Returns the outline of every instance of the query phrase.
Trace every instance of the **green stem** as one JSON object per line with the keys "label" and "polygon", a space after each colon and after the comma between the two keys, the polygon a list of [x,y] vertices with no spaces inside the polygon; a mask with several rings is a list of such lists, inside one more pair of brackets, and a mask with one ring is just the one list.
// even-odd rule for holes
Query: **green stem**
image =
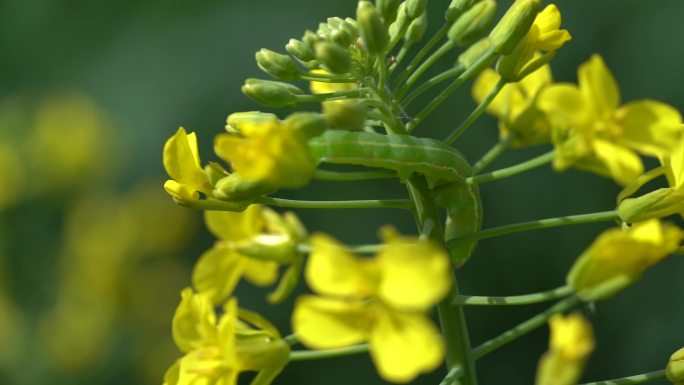
{"label": "green stem", "polygon": [[[345,245],[344,247],[347,251],[360,254],[364,254],[377,253],[385,247],[385,244],[368,244],[366,245]],[[297,245],[297,251],[303,253],[307,254],[311,252],[313,248],[308,244],[302,243]]]}
{"label": "green stem", "polygon": [[348,90],[342,90],[334,92],[309,95],[296,95],[295,98],[297,102],[302,103],[317,103],[332,100],[355,98],[361,98],[366,96],[371,91],[370,88],[362,87]]}
{"label": "green stem", "polygon": [[660,370],[652,372],[636,375],[614,379],[595,382],[580,384],[583,385],[631,385],[642,384],[655,381],[665,380],[666,378],[665,370]]}
{"label": "green stem", "polygon": [[566,286],[565,286],[554,289],[525,295],[507,296],[476,296],[460,295],[455,297],[453,303],[455,305],[474,305],[497,306],[509,306],[533,304],[543,302],[559,299],[573,293],[572,289]]}
{"label": "green stem", "polygon": [[449,240],[448,246],[452,246],[463,240],[476,239],[480,240],[515,233],[556,227],[572,225],[613,221],[620,219],[617,211],[606,211],[596,213],[584,214],[544,219],[518,223],[490,228]]}
{"label": "green stem", "polygon": [[361,344],[348,347],[332,349],[303,351],[294,351],[290,352],[289,359],[291,361],[305,361],[339,357],[344,356],[358,354],[368,352],[369,348],[368,344]]}
{"label": "green stem", "polygon": [[560,301],[545,311],[523,322],[494,338],[473,349],[473,354],[475,359],[479,359],[491,352],[511,342],[545,324],[548,319],[553,315],[557,313],[563,312],[573,307],[581,301],[578,296],[572,296]]}
{"label": "green stem", "polygon": [[330,181],[354,181],[376,179],[396,178],[397,174],[393,172],[380,170],[376,171],[345,172],[339,172],[319,169],[315,171],[314,178],[316,179]]}
{"label": "green stem", "polygon": [[449,24],[444,24],[430,39],[421,49],[411,61],[402,73],[397,79],[395,83],[395,90],[402,85],[414,70],[418,66],[422,60],[432,49],[446,34],[450,26]]}
{"label": "green stem", "polygon": [[259,197],[254,202],[278,207],[297,208],[330,209],[343,209],[356,208],[360,209],[375,208],[387,208],[410,209],[411,205],[410,201],[401,199],[381,200],[361,200],[339,201],[320,201],[292,200],[279,198],[265,197]]}
{"label": "green stem", "polygon": [[450,369],[445,377],[440,383],[439,385],[455,385],[459,384],[459,379],[462,375],[463,369],[460,367],[455,367]]}
{"label": "green stem", "polygon": [[466,181],[469,184],[479,184],[502,179],[542,166],[553,161],[556,152],[553,150],[546,153],[519,164],[484,174],[482,174],[467,178]]}
{"label": "green stem", "polygon": [[390,73],[392,72],[394,68],[400,64],[408,53],[410,48],[411,48],[411,45],[404,43],[406,44],[403,44],[400,50],[395,58],[395,62],[394,63],[390,68]]}
{"label": "green stem", "polygon": [[239,202],[223,201],[210,198],[190,201],[181,200],[174,198],[174,202],[182,206],[195,209],[202,210],[225,211],[232,211],[237,212],[242,211],[247,208],[250,204],[250,202]]}
{"label": "green stem", "polygon": [[412,121],[407,124],[407,131],[411,131],[416,127],[433,111],[438,107],[457,89],[464,83],[472,77],[479,73],[491,63],[497,55],[496,53],[490,50],[484,54],[470,67],[464,72],[436,97],[424,109],[420,111]]}
{"label": "green stem", "polygon": [[482,158],[475,163],[472,168],[472,172],[475,174],[479,173],[493,162],[508,148],[514,137],[513,133],[508,135],[499,141],[489,150],[484,154]]}
{"label": "green stem", "polygon": [[455,47],[455,44],[450,40],[448,40],[424,61],[409,77],[404,84],[403,83],[396,94],[398,99],[401,99],[416,81],[431,67],[443,56]]}
{"label": "green stem", "polygon": [[331,74],[302,73],[298,76],[301,80],[321,82],[330,83],[356,83],[357,79],[351,77],[347,77]]}
{"label": "green stem", "polygon": [[459,76],[463,73],[465,69],[462,65],[459,64],[454,67],[435,76],[423,83],[417,88],[406,96],[402,101],[402,106],[407,106],[415,100],[419,96],[429,89],[438,84],[448,79]]}
{"label": "green stem", "polygon": [[[459,295],[456,277],[452,272],[453,286],[451,294],[438,304],[438,315],[446,346],[446,364],[449,371],[455,368],[462,368],[463,372],[462,384],[467,385],[477,385],[477,380],[470,342],[463,307],[452,305],[453,299]],[[414,213],[419,230],[422,235],[428,236],[439,244],[444,245],[443,231],[441,225],[439,214],[435,205],[429,198],[427,184],[424,177],[413,175],[405,181],[411,198],[414,204]]]}
{"label": "green stem", "polygon": [[489,105],[496,97],[507,83],[502,77],[495,86],[482,101],[460,125],[446,138],[445,143],[451,145],[455,141],[481,116]]}
{"label": "green stem", "polygon": [[299,342],[298,338],[296,334],[291,334],[284,337],[283,338],[283,339],[289,346],[293,346],[299,343]]}

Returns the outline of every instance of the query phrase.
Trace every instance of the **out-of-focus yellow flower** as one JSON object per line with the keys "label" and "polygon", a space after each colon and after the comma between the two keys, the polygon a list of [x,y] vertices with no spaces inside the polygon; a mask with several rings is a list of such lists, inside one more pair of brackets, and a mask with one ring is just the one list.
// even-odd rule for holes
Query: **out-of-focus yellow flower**
{"label": "out-of-focus yellow flower", "polygon": [[314,159],[310,151],[306,138],[301,133],[288,129],[279,120],[254,120],[242,122],[239,131],[240,135],[234,134],[221,134],[216,137],[215,144],[215,151],[218,156],[231,164],[234,172],[247,181],[259,182],[267,186],[293,188],[305,186],[310,180],[316,167]]}
{"label": "out-of-focus yellow flower", "polygon": [[393,230],[385,229],[382,234],[387,244],[375,258],[363,259],[348,252],[332,238],[324,235],[315,235],[311,237],[312,252],[306,270],[306,278],[311,288],[323,296],[306,295],[298,299],[293,315],[293,328],[302,342],[311,348],[320,349],[341,347],[368,341],[371,355],[380,375],[387,380],[395,382],[408,382],[421,373],[437,368],[443,357],[444,347],[438,331],[425,313],[446,295],[451,285],[449,262],[446,252],[431,242],[397,235]]}
{"label": "out-of-focus yellow flower", "polygon": [[[526,67],[537,60],[542,60],[547,63],[550,58],[550,55],[562,47],[567,41],[571,40],[571,34],[566,30],[560,30],[561,20],[561,15],[556,5],[550,4],[545,9],[538,13],[530,29],[524,39],[515,49],[510,55],[503,56],[497,65],[497,69],[506,79],[515,78],[527,71]],[[540,55],[541,51],[547,55]]]}
{"label": "out-of-focus yellow flower", "polygon": [[18,152],[10,145],[5,143],[0,143],[0,210],[16,203],[20,198],[25,182],[24,167],[21,162]]}
{"label": "out-of-focus yellow flower", "polygon": [[23,148],[26,158],[27,174],[31,175],[32,188],[39,193],[60,191],[71,193],[76,186],[90,185],[112,174],[123,157],[116,157],[117,139],[113,134],[107,115],[88,97],[79,93],[61,93],[45,98],[36,108],[32,117],[33,122],[24,139]]}
{"label": "out-of-focus yellow flower", "polygon": [[[282,369],[288,360],[289,349],[275,329],[261,317],[251,312],[243,312],[251,318],[245,321],[238,318],[237,300],[233,298],[226,303],[223,314],[217,319],[211,300],[206,295],[193,293],[189,287],[181,292],[182,299],[175,313],[172,325],[173,337],[178,347],[185,355],[173,364],[164,377],[164,385],[185,385],[208,384],[235,385],[240,371],[259,371],[251,385],[268,385]],[[248,322],[256,321],[266,329],[254,329]]]}
{"label": "out-of-focus yellow flower", "polygon": [[580,378],[587,358],[595,348],[592,325],[578,313],[574,313],[567,316],[556,314],[550,318],[549,325],[551,331],[549,349],[540,360],[537,374],[536,385],[575,385]]}
{"label": "out-of-focus yellow flower", "polygon": [[538,107],[547,113],[553,125],[553,136],[556,153],[553,166],[558,170],[563,170],[573,166],[602,175],[609,176],[622,185],[626,185],[643,173],[643,164],[637,153],[654,156],[665,156],[682,133],[683,127],[680,114],[673,108],[663,103],[651,100],[636,101],[620,107],[620,97],[618,87],[611,73],[600,56],[594,55],[589,61],[581,65],[578,71],[579,85],[565,84],[557,84],[544,88],[538,100]]}
{"label": "out-of-focus yellow flower", "polygon": [[296,246],[302,235],[295,233],[300,230],[293,229],[292,221],[299,222],[290,215],[290,224],[272,210],[260,205],[251,205],[243,212],[236,213],[230,212],[205,211],[205,220],[209,229],[219,240],[213,247],[202,255],[196,264],[193,273],[193,284],[198,291],[206,295],[215,303],[220,303],[228,297],[242,276],[255,285],[264,286],[271,285],[278,279],[278,263],[290,263],[298,256]]}
{"label": "out-of-focus yellow flower", "polygon": [[660,261],[679,247],[679,243],[684,237],[682,230],[671,224],[661,224],[656,218],[648,221],[638,223],[624,231],[620,229],[610,229],[602,233],[576,261],[568,275],[567,280],[569,286],[585,301],[594,301],[608,298],[633,283],[641,277],[646,269]]}
{"label": "out-of-focus yellow flower", "polygon": [[164,185],[165,190],[175,198],[189,201],[199,199],[199,192],[209,195],[212,187],[206,174],[201,166],[196,136],[194,132],[187,134],[184,128],[181,127],[165,144],[163,152],[163,162],[165,169],[172,180],[168,180]]}
{"label": "out-of-focus yellow flower", "polygon": [[[545,143],[550,141],[550,125],[545,114],[536,107],[536,100],[541,90],[552,82],[551,71],[549,65],[544,65],[518,82],[506,84],[500,92],[488,106],[487,111],[499,119],[500,138],[504,139],[510,135],[514,135],[510,145],[514,147],[521,147]],[[481,102],[497,84],[501,78],[495,70],[487,69],[479,75],[475,82],[472,91],[473,97],[477,102]]]}

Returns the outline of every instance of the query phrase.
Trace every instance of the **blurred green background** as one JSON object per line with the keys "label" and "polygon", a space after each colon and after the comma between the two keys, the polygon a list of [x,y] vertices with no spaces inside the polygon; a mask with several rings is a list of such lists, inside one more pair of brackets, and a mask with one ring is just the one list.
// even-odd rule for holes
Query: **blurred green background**
{"label": "blurred green background", "polygon": [[[245,77],[260,76],[253,55],[261,46],[282,51],[285,43],[330,16],[353,16],[356,1],[270,0],[140,1],[0,0],[0,384],[156,384],[178,354],[170,338],[170,322],[181,288],[189,284],[192,262],[214,242],[202,226],[200,214],[175,206],[164,192],[160,149],[180,124],[198,133],[204,162],[211,159],[212,136],[222,131],[227,113],[259,108],[239,92]],[[560,0],[557,4],[574,39],[561,50],[552,65],[556,80],[576,81],[575,68],[593,53],[601,53],[619,81],[624,101],[654,97],[684,111],[684,91],[680,76],[684,61],[681,37],[684,2],[676,0]],[[661,369],[671,353],[684,345],[683,258],[677,255],[654,267],[639,283],[610,300],[585,309],[595,327],[599,346],[588,364],[585,381],[616,377]],[[482,241],[470,263],[459,272],[461,289],[466,294],[493,295],[519,294],[558,287],[575,258],[607,224],[549,230]],[[486,227],[540,218],[613,209],[617,187],[611,181],[574,171],[557,174],[546,168],[482,186]],[[349,243],[375,243],[378,226],[394,222],[404,233],[414,233],[411,216],[397,211],[298,211],[309,231],[326,231]],[[548,331],[544,328],[478,362],[481,384],[532,384],[538,358],[546,348]],[[291,364],[275,384],[381,384],[367,357],[348,357],[327,361]],[[293,198],[342,199],[406,196],[401,184],[384,182],[349,183],[315,182],[302,191],[279,191],[278,196]],[[467,313],[473,344],[478,344],[545,308],[541,305],[521,308],[468,308]],[[441,139],[474,107],[467,88],[452,97],[417,134]],[[498,138],[494,118],[482,118],[457,145],[469,160],[477,160]],[[239,289],[241,306],[262,312],[288,334],[291,301],[271,308],[264,303],[265,292],[243,284]],[[509,151],[493,167],[520,162],[548,148]],[[438,27],[447,1],[430,0],[431,29]],[[442,371],[419,378],[419,384],[438,384]],[[435,72],[449,68],[457,52],[434,68]],[[501,1],[501,11],[511,2]]]}

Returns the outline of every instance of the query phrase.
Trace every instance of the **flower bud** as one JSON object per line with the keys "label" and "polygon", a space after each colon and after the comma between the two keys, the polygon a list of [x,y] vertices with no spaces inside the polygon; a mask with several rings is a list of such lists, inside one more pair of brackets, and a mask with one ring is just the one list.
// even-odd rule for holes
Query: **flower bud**
{"label": "flower bud", "polygon": [[294,60],[290,56],[277,53],[267,49],[263,48],[255,54],[256,61],[260,69],[274,77],[281,80],[295,80],[299,78],[299,70]]}
{"label": "flower bud", "polygon": [[313,50],[311,46],[299,40],[295,39],[291,39],[285,47],[286,51],[301,61],[307,62],[315,59]]}
{"label": "flower bud", "polygon": [[489,50],[490,46],[490,39],[486,37],[481,39],[477,42],[473,44],[464,52],[459,56],[457,61],[466,69],[470,67],[481,57]]}
{"label": "flower bud", "polygon": [[214,197],[218,199],[230,201],[238,201],[251,200],[255,198],[276,191],[273,187],[265,185],[259,181],[250,180],[246,180],[236,173],[234,173],[221,179],[215,184],[213,192]]}
{"label": "flower bud", "polygon": [[400,4],[402,0],[376,0],[376,8],[380,14],[385,24],[385,25],[389,25],[396,19]]}
{"label": "flower bud", "polygon": [[525,37],[532,25],[540,8],[540,4],[539,0],[516,0],[489,35],[494,52],[504,55],[510,54],[515,48]]}
{"label": "flower bud", "polygon": [[266,113],[258,111],[247,111],[245,112],[239,112],[233,113],[228,116],[226,120],[226,131],[234,133],[239,133],[241,130],[241,126],[246,123],[253,123],[274,122],[278,122],[278,117],[274,114],[270,113]]}
{"label": "flower bud", "polygon": [[460,46],[465,46],[469,45],[476,39],[486,30],[490,27],[494,19],[496,11],[496,2],[493,0],[485,0],[474,5],[458,18],[448,31],[448,38],[454,43]]}
{"label": "flower bud", "polygon": [[676,385],[680,385],[684,384],[684,347],[672,354],[667,365],[666,369],[666,373],[667,379],[671,382]]}
{"label": "flower bud", "polygon": [[344,47],[348,47],[350,45],[355,41],[355,37],[347,32],[346,30],[342,29],[334,29],[331,33],[331,39],[336,43]]}
{"label": "flower bud", "polygon": [[208,164],[204,167],[204,171],[208,178],[211,185],[214,186],[221,179],[229,175],[223,166],[218,163],[214,162],[208,162]]}
{"label": "flower bud", "polygon": [[348,52],[341,46],[335,42],[323,40],[315,44],[315,57],[332,72],[339,74],[348,73],[351,69],[351,58]]}
{"label": "flower bud", "polygon": [[330,128],[342,129],[352,131],[360,130],[364,127],[366,119],[366,112],[367,108],[364,104],[357,101],[347,100],[338,100],[334,101],[328,101],[323,103],[323,115]]}
{"label": "flower bud", "polygon": [[264,261],[273,261],[284,264],[290,264],[298,255],[296,248],[296,243],[288,236],[280,234],[260,234],[241,242],[237,242],[233,244],[234,249],[241,254]]}
{"label": "flower bud", "polygon": [[466,11],[475,3],[480,0],[452,0],[446,11],[445,16],[445,20],[450,24],[454,22]]}
{"label": "flower bud", "polygon": [[410,21],[406,15],[405,8],[405,4],[406,3],[402,2],[399,7],[396,18],[393,23],[389,26],[388,31],[389,31],[390,39],[395,39],[397,34],[402,31],[406,24],[410,23]]}
{"label": "flower bud", "polygon": [[410,23],[404,36],[405,41],[407,45],[412,45],[420,41],[423,37],[426,31],[428,23],[427,13],[425,13],[419,17],[415,19]]}
{"label": "flower bud", "polygon": [[300,133],[307,138],[315,137],[323,133],[328,127],[324,117],[317,113],[309,112],[296,112],[287,117],[283,123],[286,129],[289,129]]}
{"label": "flower bud", "polygon": [[304,92],[297,87],[288,83],[250,78],[245,81],[241,91],[247,96],[257,102],[270,107],[281,107],[296,104],[296,95],[300,95]]}
{"label": "flower bud", "polygon": [[332,28],[326,23],[321,22],[320,24],[319,22],[319,27],[316,32],[316,34],[320,37],[318,38],[327,39],[329,38],[332,31]]}
{"label": "flower bud", "polygon": [[427,0],[406,0],[406,14],[409,20],[413,20],[421,16],[426,10],[427,4]]}
{"label": "flower bud", "polygon": [[358,3],[357,12],[357,17],[360,35],[368,52],[375,54],[383,52],[389,41],[388,31],[377,12],[374,6],[368,1],[362,1]]}
{"label": "flower bud", "polygon": [[648,219],[668,216],[681,211],[682,203],[682,199],[674,188],[661,188],[639,197],[625,199],[618,204],[618,213],[622,221],[629,223],[633,223],[643,221]]}
{"label": "flower bud", "polygon": [[304,34],[302,38],[302,41],[310,47],[315,47],[316,43],[321,40],[319,36],[315,33],[313,31],[307,30]]}

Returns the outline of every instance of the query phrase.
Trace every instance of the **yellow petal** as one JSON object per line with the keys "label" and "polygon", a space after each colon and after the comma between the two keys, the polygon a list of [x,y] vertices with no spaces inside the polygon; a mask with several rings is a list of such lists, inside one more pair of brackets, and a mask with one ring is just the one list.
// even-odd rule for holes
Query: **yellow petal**
{"label": "yellow petal", "polygon": [[374,281],[372,268],[358,257],[348,252],[333,238],[323,234],[315,234],[310,237],[310,242],[312,249],[305,271],[305,275],[308,285],[316,292],[327,295],[362,298],[374,295],[377,286]]}
{"label": "yellow petal", "polygon": [[200,292],[205,294],[213,303],[218,304],[225,300],[233,291],[243,273],[246,259],[236,252],[223,245],[216,245],[204,253],[195,264],[192,275],[193,286]]}
{"label": "yellow petal", "polygon": [[679,190],[684,184],[684,136],[676,141],[676,145],[672,150],[669,156],[663,157],[662,163],[668,169],[667,175],[669,184]]}
{"label": "yellow petal", "polygon": [[625,186],[631,182],[644,172],[643,165],[640,157],[635,153],[627,148],[612,143],[608,141],[596,139],[592,143],[593,149],[598,159],[605,165],[613,179],[621,185]]}
{"label": "yellow petal", "polygon": [[[334,83],[322,82],[310,81],[310,89],[313,94],[330,93],[338,91],[357,89],[358,87],[356,83]],[[330,74],[326,71],[321,69],[316,69],[311,71],[314,73],[321,74]]]}
{"label": "yellow petal", "polygon": [[[515,92],[513,85],[506,85],[492,101],[487,108],[487,112],[501,119],[506,119],[512,99],[514,104],[522,102],[522,95],[515,95],[511,96],[511,92]],[[493,70],[488,68],[481,72],[474,83],[472,90],[472,98],[478,103],[482,102],[482,101],[496,85],[500,79],[500,76]]]}
{"label": "yellow petal", "polygon": [[[599,235],[589,248],[582,253],[568,275],[568,282],[570,286],[582,295],[591,297],[592,291],[600,291],[602,286],[610,285],[612,280],[616,279],[625,281],[618,286],[623,287],[640,277],[646,269],[664,258],[677,249],[683,235],[682,230],[672,224],[661,224],[656,218],[643,222],[637,223],[625,231],[618,229],[610,229]],[[595,299],[607,298],[606,295]]]}
{"label": "yellow petal", "polygon": [[577,86],[565,83],[560,83],[549,86],[542,90],[537,101],[538,108],[547,113],[550,119],[555,125],[563,127],[573,127],[580,129],[589,124],[591,118],[589,105]]}
{"label": "yellow petal", "polygon": [[301,296],[296,302],[292,317],[292,326],[300,341],[307,346],[316,349],[324,349],[348,346],[363,342],[367,339],[367,334],[370,327],[370,321],[361,302],[330,299],[312,296]]}
{"label": "yellow petal", "polygon": [[250,206],[242,212],[212,211],[205,211],[204,216],[205,222],[210,232],[219,239],[234,242],[241,241],[258,235],[263,231],[265,224],[262,215],[264,207],[261,205],[255,204]]}
{"label": "yellow petal", "polygon": [[236,356],[235,345],[236,327],[238,320],[238,312],[237,299],[234,297],[228,300],[224,307],[224,312],[219,320],[218,329],[218,345],[220,348],[223,359],[229,363],[236,365]]}
{"label": "yellow petal", "polygon": [[197,140],[194,133],[186,134],[185,130],[181,127],[165,144],[163,152],[163,164],[168,174],[179,183],[185,185],[198,188],[207,184],[208,180],[200,165],[199,157],[197,149]]}
{"label": "yellow petal", "polygon": [[538,27],[541,32],[550,32],[548,31],[558,30],[561,24],[561,15],[556,5],[550,4],[538,13],[534,21],[534,25]]}
{"label": "yellow petal", "polygon": [[616,122],[622,129],[622,135],[620,142],[644,154],[659,157],[666,156],[682,134],[683,130],[681,114],[674,108],[666,104],[653,100],[641,100],[624,105],[616,113]]}
{"label": "yellow petal", "polygon": [[593,55],[588,61],[580,65],[578,72],[579,87],[584,97],[592,111],[596,120],[608,120],[618,107],[620,103],[620,96],[618,86],[612,74],[605,64],[600,55]]}
{"label": "yellow petal", "polygon": [[371,356],[380,375],[384,379],[391,382],[404,383],[411,381],[420,374],[434,370],[441,364],[444,354],[444,345],[437,329],[428,317],[420,313],[393,312],[386,309],[377,312],[375,322],[369,339]]}
{"label": "yellow petal", "polygon": [[416,310],[427,310],[446,296],[452,284],[449,257],[445,250],[431,241],[410,237],[391,235],[388,243],[376,257],[377,262],[380,273],[380,279],[377,296],[385,303],[394,308]]}
{"label": "yellow petal", "polygon": [[565,358],[569,360],[581,360],[588,356],[593,350],[595,345],[593,335],[593,329],[590,323],[579,313],[573,313],[567,316],[556,314],[549,319],[549,325],[551,330],[550,341],[550,350],[558,351]]}
{"label": "yellow petal", "polygon": [[167,180],[164,185],[164,188],[168,194],[178,199],[187,201],[191,201],[199,199],[199,193],[195,187],[191,187],[186,185],[180,184],[174,180]]}
{"label": "yellow petal", "polygon": [[278,263],[271,261],[264,261],[247,257],[242,257],[245,258],[243,270],[243,274],[245,278],[252,283],[259,286],[267,286],[275,283],[278,277]]}
{"label": "yellow petal", "polygon": [[216,317],[214,312],[213,305],[208,296],[194,293],[191,288],[186,288],[181,293],[181,302],[177,308],[172,321],[172,332],[174,341],[181,351],[187,352],[207,346],[211,345],[215,342],[216,334],[215,326],[216,322]]}

